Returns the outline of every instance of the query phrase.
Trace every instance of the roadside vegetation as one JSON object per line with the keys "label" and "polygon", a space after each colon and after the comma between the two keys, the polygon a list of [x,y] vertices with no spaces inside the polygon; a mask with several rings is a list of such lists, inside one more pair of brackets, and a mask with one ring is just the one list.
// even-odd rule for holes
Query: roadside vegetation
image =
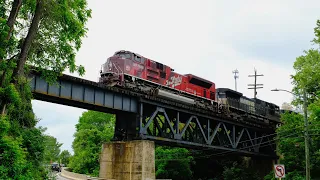
{"label": "roadside vegetation", "polygon": [[52,157],[55,158],[60,154],[56,148],[54,152],[50,152],[47,145],[58,145],[53,137],[48,136],[44,134],[44,129],[35,127],[38,121],[33,112],[31,102],[32,96],[29,85],[28,80],[25,76],[31,69],[40,71],[42,77],[52,83],[64,70],[68,69],[72,72],[78,72],[81,76],[85,72],[83,66],[75,64],[75,55],[81,45],[81,39],[85,35],[87,30],[85,25],[92,12],[87,7],[86,0],[69,1],[65,0],[2,0],[0,3],[0,114],[0,179],[48,179],[45,165]]}

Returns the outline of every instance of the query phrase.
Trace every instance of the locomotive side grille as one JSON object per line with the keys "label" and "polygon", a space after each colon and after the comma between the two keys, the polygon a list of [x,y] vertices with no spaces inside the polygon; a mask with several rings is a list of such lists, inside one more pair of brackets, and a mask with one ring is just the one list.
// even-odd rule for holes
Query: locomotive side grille
{"label": "locomotive side grille", "polygon": [[159,72],[154,70],[150,68],[151,69],[147,68],[147,73],[146,77],[147,75],[147,80],[154,81],[159,81]]}

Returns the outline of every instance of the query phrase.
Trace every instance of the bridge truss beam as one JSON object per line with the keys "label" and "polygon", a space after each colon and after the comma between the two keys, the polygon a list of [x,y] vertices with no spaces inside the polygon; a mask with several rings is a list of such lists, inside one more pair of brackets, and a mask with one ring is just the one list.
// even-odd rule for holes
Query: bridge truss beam
{"label": "bridge truss beam", "polygon": [[193,148],[196,149],[205,149],[226,152],[233,152],[253,156],[259,156],[276,157],[274,141],[275,134],[274,130],[247,126],[240,124],[241,123],[227,121],[223,119],[210,117],[203,115],[168,106],[142,100],[140,104],[138,120],[136,129],[139,129],[138,135],[139,139],[148,139],[153,140],[161,144],[175,144],[180,146]]}

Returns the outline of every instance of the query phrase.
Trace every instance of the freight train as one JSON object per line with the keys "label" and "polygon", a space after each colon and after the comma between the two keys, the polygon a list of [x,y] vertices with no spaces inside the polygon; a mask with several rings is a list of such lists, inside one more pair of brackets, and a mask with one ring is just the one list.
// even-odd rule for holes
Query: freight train
{"label": "freight train", "polygon": [[140,91],[148,93],[153,96],[174,100],[182,103],[214,109],[223,109],[229,111],[240,111],[271,119],[277,119],[280,113],[280,109],[277,105],[255,98],[248,98],[242,95],[242,93],[226,88],[216,88],[215,83],[192,74],[181,74],[177,73],[170,67],[161,63],[152,60],[130,51],[121,50],[114,53],[114,55],[108,58],[106,62],[102,65],[100,73],[99,82],[112,86],[118,86],[128,88],[137,89]]}

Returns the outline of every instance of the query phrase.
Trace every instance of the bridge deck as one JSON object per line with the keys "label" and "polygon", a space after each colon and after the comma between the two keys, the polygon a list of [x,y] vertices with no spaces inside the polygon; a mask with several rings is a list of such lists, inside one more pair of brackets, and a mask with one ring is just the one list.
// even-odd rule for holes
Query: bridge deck
{"label": "bridge deck", "polygon": [[79,81],[74,80],[79,79],[66,76],[61,77],[56,84],[50,85],[43,79],[38,75],[32,75],[31,85],[31,89],[34,95],[35,99],[56,103],[61,104],[72,106],[85,109],[97,110],[106,112],[123,111],[137,113],[138,109],[137,110],[138,105],[137,98],[135,97],[118,92],[108,91],[97,83],[90,81],[85,80]]}

